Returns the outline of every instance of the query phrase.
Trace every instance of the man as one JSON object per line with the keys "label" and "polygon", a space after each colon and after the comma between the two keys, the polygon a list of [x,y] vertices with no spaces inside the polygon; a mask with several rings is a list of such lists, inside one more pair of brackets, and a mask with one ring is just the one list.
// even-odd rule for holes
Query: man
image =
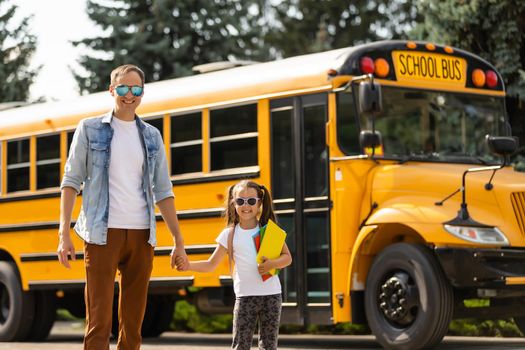
{"label": "man", "polygon": [[112,71],[109,91],[115,102],[114,110],[102,116],[81,120],[74,135],[61,186],[60,226],[59,231],[58,257],[61,264],[69,268],[68,254],[75,260],[75,250],[70,237],[70,222],[76,196],[83,185],[82,207],[74,229],[84,241],[84,255],[86,274],[85,300],[86,304],[86,325],[83,349],[109,349],[112,318],[111,314],[116,270],[120,271],[119,291],[119,333],[117,349],[139,349],[141,341],[141,327],[145,311],[149,279],[151,274],[156,238],[156,222],[153,202],[157,205],[174,239],[174,246],[171,256],[171,268],[175,266],[175,258],[180,257],[187,262],[183,239],[180,233],[162,137],[157,129],[141,121],[135,113],[144,92],[144,74],[140,68],[132,65],[122,65]]}

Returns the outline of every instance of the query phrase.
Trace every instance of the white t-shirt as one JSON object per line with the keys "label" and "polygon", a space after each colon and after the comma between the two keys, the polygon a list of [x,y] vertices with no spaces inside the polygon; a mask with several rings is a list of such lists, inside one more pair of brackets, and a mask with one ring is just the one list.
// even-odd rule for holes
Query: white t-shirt
{"label": "white t-shirt", "polygon": [[144,153],[141,143],[139,132],[135,121],[123,121],[113,116],[111,124],[114,132],[111,144],[111,150],[109,166],[109,207],[108,228],[137,229],[147,229],[150,227],[149,222],[149,215],[145,196],[142,185],[143,179]]}
{"label": "white t-shirt", "polygon": [[[254,242],[252,236],[259,230],[259,226],[253,229],[247,230],[242,229],[239,225],[236,225],[233,243],[233,254],[235,263],[233,273],[234,291],[237,297],[247,296],[268,295],[281,294],[281,285],[278,275],[275,275],[263,282],[261,275],[259,274],[256,259],[257,254]],[[228,250],[228,239],[231,229],[226,227],[219,235],[215,241]]]}

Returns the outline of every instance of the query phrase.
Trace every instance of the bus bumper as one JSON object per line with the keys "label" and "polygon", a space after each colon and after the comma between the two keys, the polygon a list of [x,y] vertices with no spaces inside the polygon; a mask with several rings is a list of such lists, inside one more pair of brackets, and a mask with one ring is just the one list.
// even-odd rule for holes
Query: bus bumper
{"label": "bus bumper", "polygon": [[480,249],[458,248],[435,248],[434,250],[440,262],[445,274],[449,280],[452,286],[461,288],[470,287],[483,287],[503,289],[520,287],[525,288],[525,250],[511,249]]}

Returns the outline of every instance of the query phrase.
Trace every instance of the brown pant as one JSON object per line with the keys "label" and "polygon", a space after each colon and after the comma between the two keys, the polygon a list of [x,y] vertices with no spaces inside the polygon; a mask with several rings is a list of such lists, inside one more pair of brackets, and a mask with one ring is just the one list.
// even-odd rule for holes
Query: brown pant
{"label": "brown pant", "polygon": [[114,229],[109,228],[106,245],[84,244],[86,279],[85,297],[86,307],[86,325],[84,341],[84,349],[95,350],[109,349],[112,321],[112,309],[114,294],[114,283],[117,268],[120,272],[119,287],[119,331],[117,349],[128,350],[140,349],[141,339],[141,328],[146,306],[148,284],[152,269],[154,252],[153,247],[147,243],[150,230]]}

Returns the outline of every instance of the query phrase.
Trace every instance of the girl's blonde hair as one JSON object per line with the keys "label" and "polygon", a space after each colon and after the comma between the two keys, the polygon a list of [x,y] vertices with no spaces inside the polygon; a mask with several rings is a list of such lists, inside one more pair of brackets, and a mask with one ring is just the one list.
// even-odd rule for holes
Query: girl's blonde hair
{"label": "girl's blonde hair", "polygon": [[226,204],[225,215],[228,227],[230,227],[230,233],[228,239],[228,248],[227,246],[230,266],[230,274],[233,258],[233,241],[235,225],[239,223],[239,217],[235,208],[234,195],[241,190],[251,188],[257,192],[257,196],[260,200],[262,204],[262,211],[259,218],[259,226],[262,227],[267,224],[270,219],[275,222],[276,221],[274,212],[272,196],[266,187],[250,180],[242,180],[234,185],[230,186],[228,193]]}

